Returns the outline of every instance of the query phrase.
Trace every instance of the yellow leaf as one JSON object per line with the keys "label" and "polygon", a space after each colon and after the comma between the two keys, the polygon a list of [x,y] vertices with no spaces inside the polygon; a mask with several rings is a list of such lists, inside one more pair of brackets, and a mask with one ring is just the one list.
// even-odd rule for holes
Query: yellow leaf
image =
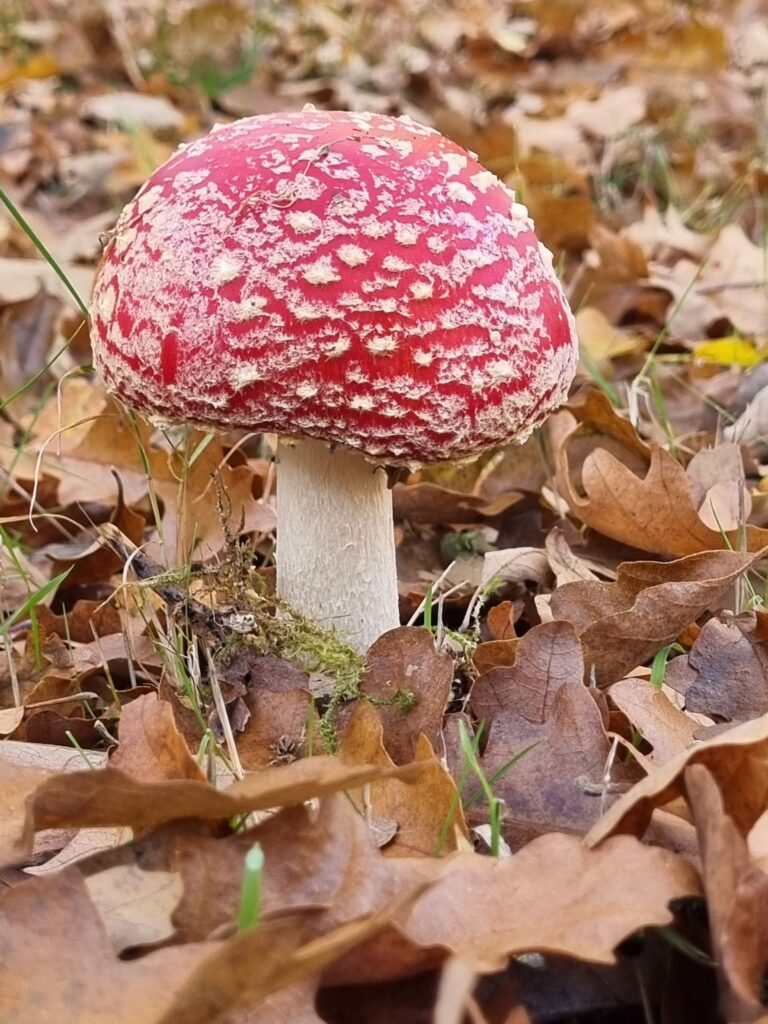
{"label": "yellow leaf", "polygon": [[719,365],[749,367],[756,365],[765,359],[765,354],[757,351],[753,343],[735,333],[726,337],[704,341],[697,344],[693,351],[694,357],[702,361]]}
{"label": "yellow leaf", "polygon": [[53,55],[44,50],[28,58],[27,60],[8,69],[0,68],[0,87],[4,87],[12,84],[17,81],[21,81],[33,79],[43,79],[57,75],[60,71],[60,65]]}

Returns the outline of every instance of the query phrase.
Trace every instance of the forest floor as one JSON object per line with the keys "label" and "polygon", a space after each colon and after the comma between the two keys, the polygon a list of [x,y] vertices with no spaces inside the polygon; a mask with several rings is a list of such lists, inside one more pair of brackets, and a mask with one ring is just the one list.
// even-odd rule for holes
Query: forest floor
{"label": "forest floor", "polygon": [[[4,0],[0,20],[0,991],[2,1024],[274,1024],[608,1022],[768,1021],[768,273],[768,7],[760,0],[524,0],[263,0]],[[362,664],[342,642],[302,621],[274,616],[274,437],[155,430],[109,398],[92,367],[86,314],[95,268],[122,206],[179,144],[237,117],[306,105],[411,115],[470,149],[526,203],[575,313],[581,357],[570,400],[528,441],[463,465],[401,473],[393,486],[402,625],[376,642]],[[247,635],[226,626],[249,615]]]}

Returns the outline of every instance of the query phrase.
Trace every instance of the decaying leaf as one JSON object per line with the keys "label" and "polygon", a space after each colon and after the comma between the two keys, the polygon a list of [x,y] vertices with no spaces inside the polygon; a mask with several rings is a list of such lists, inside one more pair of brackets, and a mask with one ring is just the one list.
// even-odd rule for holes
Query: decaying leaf
{"label": "decaying leaf", "polygon": [[[358,808],[376,832],[378,822],[392,821],[396,826],[395,834],[386,846],[386,853],[393,856],[433,856],[437,851],[448,852],[455,850],[462,837],[466,840],[467,833],[454,782],[435,756],[427,736],[421,733],[414,746],[413,755],[415,762],[423,766],[420,775],[410,782],[384,778],[350,794]],[[378,714],[370,705],[360,703],[347,724],[339,750],[339,757],[346,764],[393,766],[393,762],[385,748],[386,730]]]}
{"label": "decaying leaf", "polygon": [[760,556],[723,550],[699,553],[670,562],[636,562],[620,564],[616,583],[607,583],[588,581],[565,584],[552,595],[550,606],[554,617],[573,623],[584,647],[588,666],[593,667],[597,681],[603,685],[621,678],[672,641],[734,583]]}
{"label": "decaying leaf", "polygon": [[653,810],[664,806],[685,793],[684,772],[689,765],[703,765],[713,776],[721,791],[725,811],[734,822],[741,835],[746,835],[768,805],[768,716],[764,715],[727,731],[712,739],[681,753],[638,783],[615,803],[585,837],[585,842],[592,847],[597,846],[609,836],[621,833],[642,836],[650,821]]}
{"label": "decaying leaf", "polygon": [[632,724],[653,748],[651,759],[655,765],[663,764],[690,747],[694,742],[698,724],[674,705],[666,694],[652,684],[648,679],[635,676],[620,680],[610,686],[607,692],[611,700],[627,717]]}
{"label": "decaying leaf", "polygon": [[669,668],[669,684],[683,693],[687,710],[729,721],[742,721],[768,712],[768,684],[765,679],[768,668],[768,614],[762,608],[736,616],[715,617],[706,622],[687,654],[680,655],[671,662]]}
{"label": "decaying leaf", "polygon": [[768,906],[768,876],[751,862],[745,840],[725,810],[724,801],[714,777],[703,764],[694,764],[685,769],[685,785],[696,824],[703,865],[702,877],[706,895],[715,964],[719,976],[722,1011],[728,1021],[755,1021],[762,1018],[764,1009],[762,992],[765,964],[768,957],[768,921],[765,911]]}
{"label": "decaying leaf", "polygon": [[422,628],[406,627],[387,633],[375,642],[367,654],[368,669],[361,685],[362,692],[377,704],[384,732],[384,743],[388,753],[395,763],[402,764],[413,760],[419,738],[422,733],[433,746],[438,743],[445,709],[450,695],[453,676],[453,664],[449,655],[437,651],[431,634]]}

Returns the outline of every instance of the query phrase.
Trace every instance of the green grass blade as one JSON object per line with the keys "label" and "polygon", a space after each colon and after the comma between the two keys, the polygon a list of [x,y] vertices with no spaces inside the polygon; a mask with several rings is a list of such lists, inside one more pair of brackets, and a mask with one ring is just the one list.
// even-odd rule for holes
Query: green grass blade
{"label": "green grass blade", "polygon": [[261,915],[261,907],[262,885],[264,862],[264,854],[261,847],[257,842],[248,852],[245,857],[243,878],[242,882],[237,927],[239,932],[251,928],[257,924]]}

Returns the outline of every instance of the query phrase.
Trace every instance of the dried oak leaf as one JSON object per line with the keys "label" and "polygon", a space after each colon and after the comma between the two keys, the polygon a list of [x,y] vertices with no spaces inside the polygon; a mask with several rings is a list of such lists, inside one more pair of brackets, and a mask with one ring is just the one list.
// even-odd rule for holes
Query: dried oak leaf
{"label": "dried oak leaf", "polygon": [[470,704],[473,714],[479,719],[489,722],[496,714],[506,711],[514,711],[530,721],[540,723],[545,721],[549,714],[554,696],[564,683],[576,681],[582,684],[584,669],[581,648],[572,626],[564,621],[537,625],[516,642],[514,665],[492,667],[481,674],[471,689]]}
{"label": "dried oak leaf", "polygon": [[621,833],[642,836],[650,823],[653,811],[686,794],[682,775],[689,765],[700,764],[706,767],[716,779],[722,793],[725,811],[733,820],[740,833],[745,836],[768,806],[768,714],[728,730],[718,736],[680,754],[638,783],[615,803],[585,837],[585,842],[593,848],[610,836]]}
{"label": "dried oak leaf", "polygon": [[[453,661],[447,654],[436,650],[434,639],[429,631],[418,627],[400,627],[385,634],[372,645],[367,654],[367,670],[361,685],[361,693],[377,702],[383,729],[384,746],[395,763],[404,764],[413,760],[420,735],[424,735],[434,748],[438,743],[445,709],[450,695],[453,677]],[[398,695],[408,695],[413,704],[406,711],[398,699]]]}
{"label": "dried oak leaf", "polygon": [[667,695],[652,684],[649,679],[632,676],[611,685],[607,692],[611,700],[627,717],[632,724],[654,749],[648,760],[655,765],[663,764],[690,747],[694,742],[699,724],[674,705]]}
{"label": "dried oak leaf", "polygon": [[348,951],[372,938],[416,900],[427,883],[417,886],[382,909],[313,938],[313,915],[296,911],[282,919],[263,921],[259,927],[239,932],[224,943],[195,969],[176,996],[170,1008],[160,1019],[160,1024],[208,1024],[219,1019],[221,1014],[253,1010],[269,995],[316,973]]}
{"label": "dried oak leaf", "polygon": [[[642,478],[604,448],[597,448],[585,458],[581,470],[583,496],[574,489],[561,453],[557,480],[573,514],[592,528],[607,536],[637,548],[670,557],[675,557],[737,545],[736,532],[711,529],[701,519],[694,503],[690,482],[682,466],[662,448],[653,448],[647,474]],[[745,531],[747,549],[754,552],[768,544],[768,530],[748,524]]]}
{"label": "dried oak leaf", "polygon": [[2,747],[0,747],[0,867],[21,862],[29,852],[29,847],[25,840],[25,828],[26,804],[27,799],[52,773],[44,768],[11,763],[2,754]]}
{"label": "dried oak leaf", "polygon": [[684,694],[687,710],[730,721],[743,721],[768,712],[768,612],[759,609],[736,616],[713,618],[706,622],[688,653],[675,658],[670,664],[670,685]]}
{"label": "dried oak leaf", "polygon": [[497,861],[469,853],[442,858],[384,858],[363,819],[340,794],[323,800],[318,811],[302,806],[285,809],[247,832],[218,838],[191,822],[177,823],[119,849],[100,854],[79,866],[86,874],[119,863],[141,862],[163,870],[174,864],[184,880],[184,894],[174,917],[180,941],[194,944],[233,921],[238,903],[243,856],[257,840],[265,853],[263,898],[265,914],[279,913],[309,905],[325,908],[317,919],[317,929],[328,930],[388,907],[421,883],[435,886],[418,898],[411,910],[398,913],[396,926],[348,954],[324,974],[324,984],[343,984],[406,977],[443,962],[450,953],[468,961],[481,972],[503,967],[509,955],[535,950],[612,964],[614,947],[636,929],[670,921],[669,900],[699,893],[697,875],[682,858],[622,836],[591,852],[575,837],[553,834],[536,840],[509,860]]}
{"label": "dried oak leaf", "polygon": [[[384,852],[393,856],[433,856],[438,849],[444,826],[449,822],[443,846],[444,853],[456,850],[459,836],[467,835],[453,779],[437,759],[427,737],[423,733],[416,741],[413,755],[415,763],[423,765],[422,773],[414,781],[407,782],[394,778],[386,778],[370,783],[365,789],[350,794],[355,803],[369,815],[375,828],[377,821],[394,821],[398,830]],[[339,747],[338,756],[347,765],[379,765],[386,768],[394,765],[384,745],[385,735],[379,714],[369,703],[358,704],[348,722]]]}
{"label": "dried oak leaf", "polygon": [[150,783],[176,779],[186,779],[204,782],[205,776],[190,751],[184,738],[176,726],[171,705],[158,699],[157,694],[145,694],[122,708],[118,734],[119,744],[110,761],[111,766],[142,782]]}
{"label": "dried oak leaf", "polygon": [[250,715],[242,731],[237,733],[236,742],[239,757],[244,770],[250,771],[273,765],[289,763],[308,754],[311,735],[311,750],[315,753],[322,752],[322,741],[319,730],[319,719],[312,696],[306,689],[271,690],[252,685],[242,699]]}
{"label": "dried oak leaf", "polygon": [[0,901],[0,1018],[6,1024],[58,1024],[63,1020],[77,1021],[81,1024],[101,1024],[107,1007],[110,1024],[155,1024],[172,1001],[176,990],[215,947],[214,943],[191,944],[159,950],[139,959],[124,961],[116,957],[106,930],[78,872],[72,868],[44,878],[36,878],[8,890]]}
{"label": "dried oak leaf", "polygon": [[500,515],[513,505],[521,500],[521,494],[514,491],[498,495],[491,499],[451,489],[432,483],[418,483],[409,485],[397,484],[393,489],[393,499],[394,515],[396,519],[431,524],[460,524],[473,523]]}
{"label": "dried oak leaf", "polygon": [[631,837],[617,837],[597,850],[590,851],[575,837],[555,833],[537,838],[508,859],[495,860],[472,854],[458,854],[442,862],[442,880],[425,893],[397,924],[407,937],[422,945],[443,945],[481,971],[503,970],[508,956],[529,951],[563,955],[594,963],[614,963],[614,947],[639,927],[670,922],[669,901],[701,892],[696,871],[681,858],[660,849],[648,847]]}
{"label": "dried oak leaf", "polygon": [[581,640],[589,666],[594,666],[597,683],[604,685],[621,678],[676,638],[686,626],[704,612],[763,553],[748,554],[727,550],[716,550],[692,555],[669,562],[637,562],[620,564],[616,583],[586,581],[566,584],[551,594],[550,607],[554,618],[567,620],[573,624]]}
{"label": "dried oak leaf", "polygon": [[121,953],[127,949],[152,943],[159,943],[171,937],[175,930],[170,917],[182,894],[182,882],[177,872],[157,870],[145,870],[136,865],[120,865],[90,876],[86,883],[89,896],[99,912],[115,953]]}
{"label": "dried oak leaf", "polygon": [[[580,644],[571,624],[556,621],[536,627],[521,639],[517,661],[511,669],[493,669],[486,675],[495,677],[494,689],[485,687],[473,709],[479,717],[494,714],[481,764],[487,778],[499,775],[493,786],[495,795],[505,800],[504,837],[514,850],[538,834],[558,830],[583,833],[597,820],[601,809],[602,782],[611,747],[601,710],[583,681],[584,669]],[[618,784],[629,778],[623,765],[614,763],[610,780]],[[512,757],[523,754],[507,772],[503,770]],[[472,822],[477,820],[478,811],[473,813]]]}
{"label": "dried oak leaf", "polygon": [[[640,549],[674,558],[702,551],[739,546],[740,542],[728,521],[725,529],[711,528],[699,515],[699,507],[705,504],[711,520],[711,507],[701,481],[703,468],[695,465],[690,477],[684,468],[662,448],[646,446],[637,436],[631,424],[618,415],[603,394],[589,390],[555,418],[555,480],[558,490],[565,498],[573,515],[605,536]],[[749,524],[746,529],[747,550],[755,551],[768,544],[768,531]],[[719,496],[718,507],[725,500]]]}
{"label": "dried oak leaf", "polygon": [[[243,859],[256,841],[264,852],[262,899],[264,913],[270,914],[310,905],[324,908],[324,927],[330,928],[365,915],[393,900],[398,892],[421,880],[420,860],[383,858],[371,829],[345,796],[332,795],[322,800],[318,809],[301,806],[284,809],[247,831],[218,838],[197,823],[174,823],[107,856],[99,856],[81,867],[88,872],[116,863],[145,863],[148,857],[157,868],[166,869],[175,865],[181,874],[185,891],[174,915],[178,938],[185,942],[201,941],[235,919],[240,896]],[[421,954],[411,955],[406,973],[421,963]]]}
{"label": "dried oak leaf", "polygon": [[502,640],[492,640],[480,643],[476,649],[472,659],[474,667],[479,677],[495,667],[508,667],[514,664],[519,643],[519,637]]}
{"label": "dried oak leaf", "polygon": [[55,776],[46,780],[27,801],[26,835],[43,828],[125,826],[144,831],[164,823],[184,818],[222,819],[255,811],[296,804],[341,790],[348,790],[382,778],[415,779],[424,769],[418,762],[400,768],[384,768],[370,765],[348,766],[333,757],[319,756],[301,760],[291,764],[267,768],[235,783],[225,790],[218,790],[203,782],[188,778],[154,782],[143,782],[110,765],[100,770],[73,773],[67,777]]}
{"label": "dried oak leaf", "polygon": [[697,829],[713,951],[718,976],[722,1014],[730,1023],[759,1021],[764,1012],[763,995],[765,966],[768,961],[768,876],[752,863],[744,837],[726,812],[722,795],[712,774],[700,763],[685,768],[684,781]]}

